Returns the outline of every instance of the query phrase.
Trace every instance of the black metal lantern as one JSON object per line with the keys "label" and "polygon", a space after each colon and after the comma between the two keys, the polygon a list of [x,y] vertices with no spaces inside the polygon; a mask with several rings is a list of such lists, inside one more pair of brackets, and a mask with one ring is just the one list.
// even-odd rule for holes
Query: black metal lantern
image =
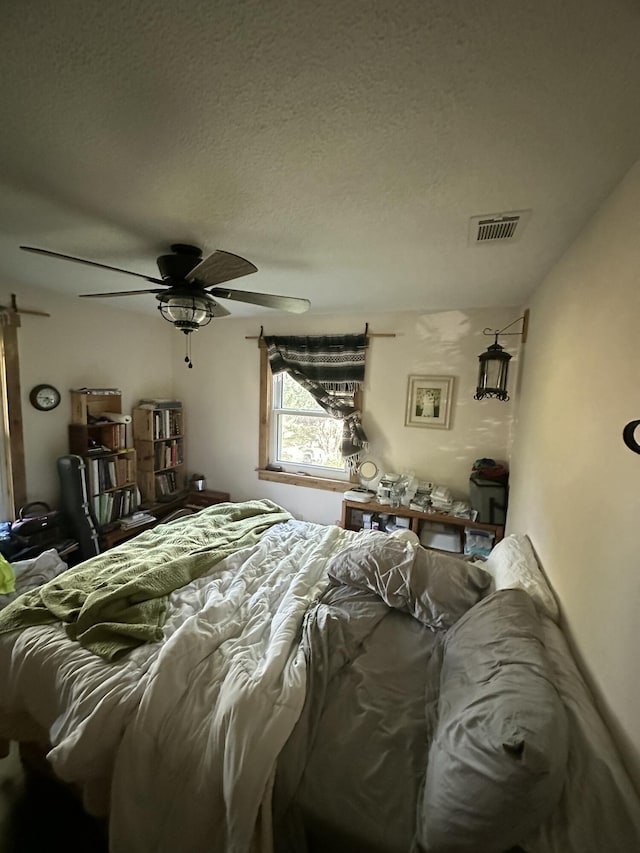
{"label": "black metal lantern", "polygon": [[494,397],[503,401],[509,400],[507,389],[508,366],[512,356],[504,350],[502,346],[497,343],[498,335],[496,334],[494,343],[483,353],[479,357],[479,372],[476,393],[473,397],[478,400],[488,397]]}
{"label": "black metal lantern", "polygon": [[228,313],[225,309],[221,309],[210,294],[203,290],[198,292],[190,292],[181,286],[174,286],[155,297],[160,303],[158,307],[162,317],[184,333],[186,337],[186,352],[184,360],[190,368],[194,367],[191,360],[191,334],[200,328],[209,324],[217,313],[222,316]]}
{"label": "black metal lantern", "polygon": [[[486,351],[479,356],[479,369],[477,387],[474,398],[480,400],[486,397],[506,401],[510,400],[507,388],[508,366],[512,357],[498,342],[498,336],[502,334],[509,335],[520,335],[523,344],[527,339],[529,316],[528,308],[523,315],[499,330],[483,329],[483,335],[495,335],[495,341]],[[505,331],[521,320],[523,325],[519,332],[509,332]]]}

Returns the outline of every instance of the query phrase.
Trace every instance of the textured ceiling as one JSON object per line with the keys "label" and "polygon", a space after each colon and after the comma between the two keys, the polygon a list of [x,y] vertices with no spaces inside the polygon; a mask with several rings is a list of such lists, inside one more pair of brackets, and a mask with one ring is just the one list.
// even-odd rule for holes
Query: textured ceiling
{"label": "textured ceiling", "polygon": [[[640,154],[640,8],[634,0],[503,0],[307,1],[93,0],[19,3],[4,3],[0,43],[3,128],[0,140],[0,281],[5,289],[31,283],[72,294],[141,287],[138,280],[21,253],[17,245],[26,243],[156,275],[155,256],[176,240],[236,252],[255,262],[260,272],[233,286],[311,298],[313,311],[410,310],[520,304]],[[520,239],[512,244],[468,247],[468,218],[478,214],[529,208],[534,212]],[[156,310],[152,296],[110,300],[110,307]],[[251,312],[246,306],[226,304],[236,314]]]}

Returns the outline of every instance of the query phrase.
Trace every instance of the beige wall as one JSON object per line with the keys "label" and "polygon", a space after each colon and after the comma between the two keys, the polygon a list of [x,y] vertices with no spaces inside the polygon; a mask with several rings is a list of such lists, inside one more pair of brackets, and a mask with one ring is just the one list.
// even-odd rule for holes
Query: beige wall
{"label": "beige wall", "polygon": [[518,407],[512,463],[509,530],[527,532],[561,601],[566,627],[630,768],[640,788],[640,665],[638,655],[638,628],[640,624],[640,558],[638,514],[640,481],[640,458],[625,447],[621,435],[625,423],[640,418],[640,352],[638,347],[640,320],[640,167],[638,163],[540,286],[532,300],[530,334],[522,359],[521,396]]}
{"label": "beige wall", "polygon": [[[364,331],[366,320],[372,332],[396,332],[396,338],[372,338],[367,358],[364,425],[371,443],[370,456],[377,460],[382,470],[404,471],[412,468],[419,477],[450,486],[459,495],[467,495],[469,473],[474,460],[483,455],[505,461],[509,451],[512,403],[473,400],[477,376],[477,357],[493,340],[481,334],[484,327],[499,328],[517,317],[516,309],[457,311],[420,314],[300,317],[226,318],[193,336],[193,371],[177,367],[176,385],[185,403],[189,438],[189,463],[192,470],[200,469],[206,475],[209,487],[229,491],[234,499],[267,497],[279,502],[300,518],[329,524],[340,518],[342,495],[318,490],[259,481],[256,473],[258,446],[259,356],[256,341],[245,340],[245,335],[256,335],[262,322],[269,334],[314,334]],[[404,427],[408,375],[454,375],[455,389],[450,430]],[[177,335],[174,344],[176,365],[182,363],[182,340]]]}
{"label": "beige wall", "polygon": [[[158,317],[122,311],[108,305],[55,294],[44,289],[11,287],[5,283],[0,296],[0,304],[9,304],[11,291],[16,293],[18,306],[50,312],[50,318],[23,315],[18,332],[28,500],[45,500],[54,506],[58,504],[59,489],[56,461],[59,456],[68,453],[68,425],[70,418],[70,389],[81,387],[119,387],[122,391],[123,410],[128,411],[140,396],[173,394],[172,375],[173,364],[171,338],[175,331]],[[47,382],[60,389],[63,402],[52,412],[39,412],[29,404],[29,391],[34,385]]]}
{"label": "beige wall", "polygon": [[[477,357],[492,340],[482,335],[483,327],[499,328],[516,317],[515,309],[456,311],[427,314],[395,314],[354,317],[297,317],[225,318],[193,336],[193,370],[184,365],[184,338],[156,315],[144,315],[35,288],[18,288],[5,285],[0,304],[8,304],[11,291],[18,293],[18,306],[51,312],[51,318],[23,316],[19,338],[28,500],[42,499],[57,506],[59,493],[56,458],[68,452],[69,389],[79,387],[121,387],[123,408],[126,412],[143,396],[177,396],[183,398],[186,414],[188,471],[203,470],[211,487],[229,491],[234,499],[269,496],[301,518],[329,524],[340,517],[341,494],[259,481],[256,474],[258,437],[259,356],[256,342],[244,338],[257,333],[262,322],[270,333],[336,333],[361,331],[368,320],[372,332],[396,332],[396,338],[373,338],[368,354],[364,420],[371,442],[371,454],[383,470],[414,470],[417,476],[450,486],[458,496],[466,494],[470,465],[481,455],[506,460],[510,448],[512,403],[473,400],[477,371]],[[455,385],[450,430],[404,427],[408,375],[454,375]],[[62,392],[62,403],[55,411],[44,413],[34,410],[28,399],[30,388],[45,381],[53,384]]]}

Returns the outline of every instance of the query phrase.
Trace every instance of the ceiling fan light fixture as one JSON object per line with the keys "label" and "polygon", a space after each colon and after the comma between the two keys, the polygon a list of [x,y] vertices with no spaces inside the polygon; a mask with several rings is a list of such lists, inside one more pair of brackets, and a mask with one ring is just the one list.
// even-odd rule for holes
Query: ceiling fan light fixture
{"label": "ceiling fan light fixture", "polygon": [[185,333],[188,334],[210,323],[214,316],[215,301],[206,293],[190,294],[168,291],[156,297],[160,303],[158,307],[163,318]]}
{"label": "ceiling fan light fixture", "polygon": [[171,244],[171,254],[162,255],[156,259],[161,278],[144,274],[97,262],[36,247],[19,246],[24,251],[144,279],[152,285],[159,285],[167,290],[160,290],[156,287],[137,290],[80,294],[84,298],[101,298],[130,296],[146,293],[154,294],[159,303],[158,308],[162,317],[184,333],[186,348],[185,362],[191,367],[191,333],[210,323],[212,319],[227,316],[230,312],[216,301],[215,297],[296,313],[307,311],[311,304],[307,299],[254,292],[235,290],[220,286],[231,280],[243,277],[258,271],[256,265],[238,255],[218,249],[203,258],[201,248],[188,244]]}

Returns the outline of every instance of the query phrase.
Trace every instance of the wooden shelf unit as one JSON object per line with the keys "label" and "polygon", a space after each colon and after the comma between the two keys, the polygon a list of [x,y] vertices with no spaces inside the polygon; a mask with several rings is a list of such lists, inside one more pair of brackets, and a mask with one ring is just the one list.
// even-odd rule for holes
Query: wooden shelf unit
{"label": "wooden shelf unit", "polygon": [[138,482],[144,500],[148,502],[169,501],[184,491],[185,485],[184,462],[184,431],[183,410],[181,406],[164,407],[160,406],[141,405],[133,409],[133,424],[134,446],[137,452]]}
{"label": "wooden shelf unit", "polygon": [[464,518],[437,512],[430,513],[411,509],[405,506],[395,507],[374,502],[362,502],[345,499],[342,504],[342,511],[341,526],[346,529],[358,531],[363,529],[361,520],[358,522],[357,513],[385,514],[391,517],[409,519],[409,528],[420,537],[421,527],[424,522],[430,522],[442,524],[456,530],[459,538],[460,551],[442,551],[454,556],[463,554],[465,533],[466,529],[474,529],[492,532],[494,536],[494,544],[500,541],[504,535],[504,526],[477,522]]}
{"label": "wooden shelf unit", "polygon": [[101,420],[105,413],[122,414],[121,394],[115,391],[101,393],[89,389],[85,391],[71,390],[71,422],[69,426],[69,445],[70,453],[82,456],[86,464],[89,507],[96,524],[100,528],[110,525],[120,518],[133,512],[137,504],[136,451],[128,445],[127,424]]}

